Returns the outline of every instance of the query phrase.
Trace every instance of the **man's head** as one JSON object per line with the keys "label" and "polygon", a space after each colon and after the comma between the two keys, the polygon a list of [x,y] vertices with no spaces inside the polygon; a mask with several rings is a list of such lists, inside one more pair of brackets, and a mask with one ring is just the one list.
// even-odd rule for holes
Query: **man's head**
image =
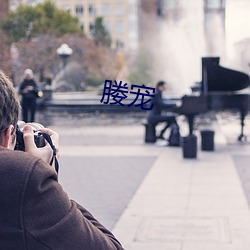
{"label": "man's head", "polygon": [[162,81],[159,81],[158,83],[157,81],[156,88],[159,92],[163,92],[166,88],[166,82]]}
{"label": "man's head", "polygon": [[18,95],[17,95],[12,83],[6,75],[1,71],[0,72],[0,145],[9,148],[13,149],[14,148],[15,140],[15,132],[18,120],[20,108],[20,105]]}

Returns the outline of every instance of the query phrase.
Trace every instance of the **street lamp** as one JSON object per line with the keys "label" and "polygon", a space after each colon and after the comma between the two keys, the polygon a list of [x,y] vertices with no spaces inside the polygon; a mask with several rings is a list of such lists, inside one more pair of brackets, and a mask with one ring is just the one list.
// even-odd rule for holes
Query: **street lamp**
{"label": "street lamp", "polygon": [[57,54],[62,58],[63,62],[63,67],[64,69],[67,63],[67,60],[69,57],[73,52],[72,48],[70,48],[68,44],[64,43],[57,49]]}

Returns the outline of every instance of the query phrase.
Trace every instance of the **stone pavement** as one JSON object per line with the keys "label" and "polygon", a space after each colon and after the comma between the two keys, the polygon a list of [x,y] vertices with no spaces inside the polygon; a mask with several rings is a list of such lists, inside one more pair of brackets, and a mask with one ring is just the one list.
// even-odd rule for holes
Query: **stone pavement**
{"label": "stone pavement", "polygon": [[[237,136],[238,131],[234,130],[235,124],[231,123],[226,124],[221,123],[215,127],[215,152],[209,152],[201,151],[199,146],[197,159],[183,159],[181,148],[163,147],[155,145],[147,145],[143,144],[144,128],[140,125],[87,126],[71,130],[60,127],[54,127],[62,136],[61,157],[62,167],[59,178],[63,186],[71,197],[83,204],[87,203],[82,194],[85,187],[77,184],[86,173],[102,161],[103,165],[100,176],[105,176],[105,172],[112,164],[112,172],[108,174],[108,182],[113,183],[109,195],[100,198],[100,204],[107,200],[106,208],[110,208],[110,217],[117,216],[117,221],[113,221],[109,224],[113,232],[127,250],[176,250],[245,250],[250,248],[250,216],[248,203],[237,170],[236,165],[245,157],[249,157],[250,147],[248,143],[243,144],[233,141]],[[113,203],[119,203],[119,197],[129,189],[129,183],[136,183],[133,187],[116,214],[111,208],[119,205]],[[104,183],[95,182],[90,192],[96,193],[95,185],[101,185],[108,192],[105,188]],[[73,159],[79,163],[79,167],[74,169],[71,163]],[[91,166],[89,170],[83,169],[84,162]],[[87,175],[91,183],[96,177]],[[130,165],[135,168],[135,172],[127,169]],[[139,176],[135,181],[132,175]],[[112,201],[109,196],[116,195]],[[100,159],[99,163],[94,159]],[[133,165],[133,161],[138,163]]]}
{"label": "stone pavement", "polygon": [[142,126],[138,126],[130,125],[126,126],[122,125],[111,125],[107,126],[84,126],[80,128],[69,128],[57,126],[52,128],[59,132],[61,140],[59,163],[60,161],[59,181],[72,199],[77,201],[91,211],[95,217],[103,223],[107,228],[112,229],[136,191],[138,187],[152,166],[158,154],[158,149],[157,147],[154,154],[151,149],[143,149],[143,134]]}
{"label": "stone pavement", "polygon": [[228,146],[226,136],[222,133],[227,132],[228,127],[218,126],[216,129],[216,148],[215,152],[205,152],[199,150],[197,159],[182,159],[180,151],[176,148],[170,148],[168,147],[163,150],[159,150],[156,161],[119,220],[113,230],[114,234],[120,239],[126,249],[133,250],[146,250],[148,249],[167,250],[244,250],[250,248],[250,216],[248,204],[236,169],[233,161],[232,154],[249,155],[250,149],[249,144],[245,144],[243,151],[242,145],[237,143],[231,148]]}

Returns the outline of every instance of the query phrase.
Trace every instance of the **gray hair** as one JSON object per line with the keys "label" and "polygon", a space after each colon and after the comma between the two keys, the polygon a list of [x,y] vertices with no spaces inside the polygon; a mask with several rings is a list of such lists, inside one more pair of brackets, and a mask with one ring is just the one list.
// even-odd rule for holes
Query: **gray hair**
{"label": "gray hair", "polygon": [[24,72],[24,77],[30,76],[31,79],[33,79],[34,75],[33,76],[33,71],[30,69],[26,69]]}

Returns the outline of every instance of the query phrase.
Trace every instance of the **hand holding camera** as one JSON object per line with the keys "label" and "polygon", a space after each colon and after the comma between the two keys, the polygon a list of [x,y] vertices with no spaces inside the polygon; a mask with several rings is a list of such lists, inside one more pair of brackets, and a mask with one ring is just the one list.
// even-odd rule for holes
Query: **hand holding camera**
{"label": "hand holding camera", "polygon": [[[16,132],[16,143],[15,150],[26,151],[25,149],[25,145],[23,137],[23,132],[25,125],[27,125],[31,127],[31,131],[29,132],[33,131],[34,135],[34,140],[36,147],[40,148],[45,146],[46,144],[45,140],[42,134],[37,130],[44,127],[40,124],[36,123],[29,123],[27,124],[23,122],[19,122]],[[29,131],[29,128],[26,128],[26,130],[28,129]]]}
{"label": "hand holding camera", "polygon": [[49,129],[45,128],[40,124],[36,123],[29,123],[27,124],[23,123],[19,123],[18,127],[16,131],[16,143],[15,150],[21,150],[40,158],[51,165],[52,165],[53,160],[56,156],[58,149],[59,135],[55,132]]}

